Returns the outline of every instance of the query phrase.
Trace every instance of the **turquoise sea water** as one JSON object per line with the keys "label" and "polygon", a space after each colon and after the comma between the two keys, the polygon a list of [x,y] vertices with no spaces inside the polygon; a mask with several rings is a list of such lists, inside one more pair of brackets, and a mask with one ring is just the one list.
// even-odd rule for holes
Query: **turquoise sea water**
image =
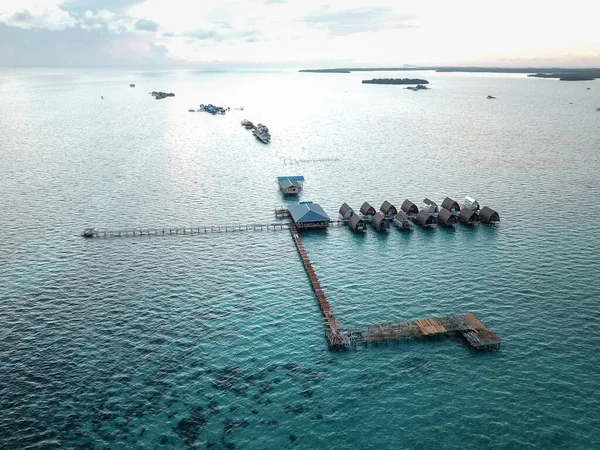
{"label": "turquoise sea water", "polygon": [[[43,448],[431,449],[527,448],[586,449],[600,447],[600,303],[600,223],[596,217],[600,186],[600,82],[569,83],[511,75],[414,73],[431,81],[430,91],[412,92],[397,86],[361,85],[371,74],[300,74],[292,72],[158,72],[56,69],[1,69],[0,80],[0,449]],[[276,175],[305,175],[304,200],[318,201],[334,218],[343,201],[357,209],[365,199],[377,207],[386,199],[398,205],[407,197],[412,199],[474,196],[501,213],[501,226],[401,233],[353,235],[344,227],[305,235],[303,241],[339,322],[347,326],[470,312],[475,313],[504,340],[500,353],[473,354],[459,340],[413,341],[334,353],[327,350],[322,317],[289,232],[277,231],[195,236],[84,239],[78,236],[87,225],[102,228],[265,222],[274,221],[272,209],[283,201],[274,182]],[[274,140],[265,147],[238,124],[244,118],[270,126]],[[202,102],[244,108],[218,117],[186,111]],[[173,91],[177,97],[157,101],[147,94],[151,90]],[[297,162],[319,158],[336,159],[328,162]]]}

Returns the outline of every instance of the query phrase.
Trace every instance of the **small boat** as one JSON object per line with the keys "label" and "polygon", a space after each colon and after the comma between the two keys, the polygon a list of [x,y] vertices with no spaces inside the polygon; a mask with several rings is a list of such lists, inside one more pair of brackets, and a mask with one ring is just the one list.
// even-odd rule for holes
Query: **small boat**
{"label": "small boat", "polygon": [[487,99],[495,99],[497,98],[491,95],[489,95],[488,94]]}
{"label": "small boat", "polygon": [[271,138],[270,134],[269,133],[264,131],[257,127],[253,131],[253,133],[257,139],[266,144],[270,142]]}
{"label": "small boat", "polygon": [[197,112],[193,109],[188,109],[188,112]]}
{"label": "small boat", "polygon": [[128,86],[132,87],[135,87],[135,84],[131,84]]}
{"label": "small boat", "polygon": [[104,98],[102,95],[101,97],[102,101]]}
{"label": "small boat", "polygon": [[241,121],[241,125],[245,127],[246,129],[250,129],[254,128],[254,124],[252,122],[245,119]]}
{"label": "small boat", "polygon": [[600,107],[598,107],[597,106],[596,111],[600,111]]}

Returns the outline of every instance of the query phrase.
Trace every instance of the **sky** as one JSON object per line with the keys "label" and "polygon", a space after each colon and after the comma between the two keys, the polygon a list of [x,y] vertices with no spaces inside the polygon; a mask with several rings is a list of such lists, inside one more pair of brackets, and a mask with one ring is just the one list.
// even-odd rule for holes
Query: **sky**
{"label": "sky", "polygon": [[0,0],[0,65],[19,66],[169,66],[218,68],[247,67],[336,67],[432,65],[527,66],[600,67],[600,35],[597,18],[600,14],[600,3],[596,0],[571,0],[567,2],[550,2],[546,0],[505,0],[498,2],[475,0],[333,0],[7,0]]}

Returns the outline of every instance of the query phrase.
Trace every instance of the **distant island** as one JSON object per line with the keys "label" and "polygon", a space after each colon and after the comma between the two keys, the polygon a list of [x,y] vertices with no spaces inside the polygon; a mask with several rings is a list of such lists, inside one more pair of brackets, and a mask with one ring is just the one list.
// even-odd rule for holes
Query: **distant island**
{"label": "distant island", "polygon": [[361,72],[390,71],[403,71],[426,70],[435,70],[435,68],[420,68],[415,66],[406,67],[396,68],[392,67],[388,68],[344,68],[322,69],[305,69],[299,70],[299,72],[320,73],[344,73]]}
{"label": "distant island", "polygon": [[304,69],[299,72],[327,73],[341,73],[364,72],[389,71],[434,71],[444,73],[454,72],[477,73],[501,73],[528,74],[528,76],[542,78],[555,78],[564,81],[588,81],[600,78],[600,68],[577,68],[537,67],[539,68],[531,67],[512,68],[500,67],[483,67],[469,66],[465,67],[455,66],[406,66],[402,67],[366,68],[344,68],[322,69]]}
{"label": "distant island", "polygon": [[416,79],[402,78],[398,78],[394,79],[390,78],[377,78],[379,79],[363,80],[362,83],[365,84],[380,84],[403,85],[411,85],[415,84],[420,85],[428,84],[429,82],[427,80],[415,78]]}
{"label": "distant island", "polygon": [[298,72],[315,73],[351,73],[351,71],[346,69],[303,69],[305,70],[301,70]]}
{"label": "distant island", "polygon": [[547,73],[543,73],[539,73],[531,74],[526,75],[529,77],[544,78],[551,78],[555,79],[557,78],[561,81],[592,81],[599,77],[600,77],[600,72],[596,74],[598,76],[592,76],[592,74],[578,73],[567,72]]}

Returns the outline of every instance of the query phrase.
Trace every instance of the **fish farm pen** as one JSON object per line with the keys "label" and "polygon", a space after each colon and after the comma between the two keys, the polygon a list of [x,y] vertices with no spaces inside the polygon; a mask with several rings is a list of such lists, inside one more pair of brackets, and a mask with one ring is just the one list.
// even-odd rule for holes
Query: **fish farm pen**
{"label": "fish farm pen", "polygon": [[194,235],[216,233],[231,233],[243,231],[278,230],[289,230],[324,318],[325,332],[329,350],[346,350],[361,345],[395,342],[406,339],[460,336],[467,346],[476,351],[498,351],[502,340],[472,313],[422,319],[393,323],[373,324],[351,327],[340,327],[325,294],[300,236],[301,231],[348,225],[352,231],[366,231],[366,223],[370,222],[375,230],[385,232],[393,221],[400,230],[410,230],[409,220],[424,227],[437,224],[452,226],[459,221],[468,226],[480,222],[492,225],[500,221],[498,213],[488,207],[479,208],[479,203],[467,196],[462,207],[447,196],[440,209],[436,203],[426,198],[420,209],[408,199],[403,202],[400,210],[386,200],[378,211],[367,202],[360,207],[360,216],[345,202],[339,210],[341,219],[332,220],[318,204],[311,202],[302,202],[274,209],[276,218],[288,218],[290,221],[261,224],[213,225],[167,228],[127,228],[112,230],[86,228],[82,234],[86,238],[140,236]]}

